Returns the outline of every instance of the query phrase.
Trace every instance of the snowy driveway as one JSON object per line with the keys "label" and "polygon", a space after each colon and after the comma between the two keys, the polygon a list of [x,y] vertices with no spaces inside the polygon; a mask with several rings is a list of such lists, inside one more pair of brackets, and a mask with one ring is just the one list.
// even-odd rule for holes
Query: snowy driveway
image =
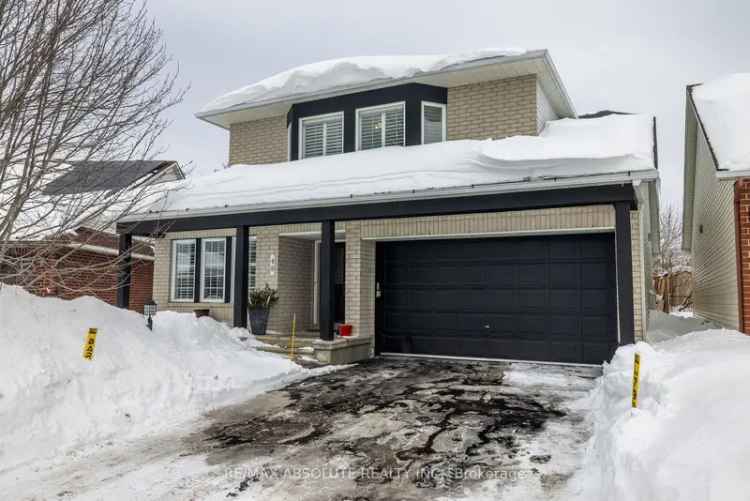
{"label": "snowy driveway", "polygon": [[308,379],[261,396],[245,404],[213,413],[207,426],[188,440],[195,453],[207,454],[208,463],[227,465],[227,476],[236,482],[226,494],[232,497],[266,499],[351,500],[432,499],[442,496],[461,497],[466,493],[496,495],[505,488],[505,496],[546,498],[557,491],[578,465],[588,431],[581,419],[585,410],[569,405],[587,392],[600,369],[546,365],[391,359],[378,359],[344,370]]}
{"label": "snowy driveway", "polygon": [[302,380],[231,407],[220,409],[171,433],[124,446],[115,445],[67,460],[64,466],[0,473],[0,483],[10,487],[4,491],[16,499],[151,499],[364,500],[452,499],[456,498],[549,499],[555,495],[579,466],[589,431],[582,420],[587,410],[580,401],[601,371],[597,368],[542,365],[402,359],[376,359],[356,366]]}

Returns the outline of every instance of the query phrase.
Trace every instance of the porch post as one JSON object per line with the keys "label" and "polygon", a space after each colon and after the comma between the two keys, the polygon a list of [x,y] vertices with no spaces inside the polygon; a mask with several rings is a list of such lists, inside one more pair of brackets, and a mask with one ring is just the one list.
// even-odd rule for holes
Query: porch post
{"label": "porch post", "polygon": [[618,310],[620,344],[630,344],[635,342],[634,322],[633,285],[632,268],[630,206],[628,202],[619,202],[615,204],[615,243],[617,284]]}
{"label": "porch post", "polygon": [[248,311],[248,289],[249,257],[249,235],[247,226],[238,226],[236,229],[236,237],[234,259],[234,280],[233,287],[234,291],[233,310],[233,323],[234,327],[239,327],[246,328],[248,324],[247,319]]}
{"label": "porch post", "polygon": [[119,234],[118,243],[118,266],[116,303],[117,307],[127,309],[129,305],[131,282],[132,258],[131,259],[132,243],[132,234],[129,233]]}
{"label": "porch post", "polygon": [[319,260],[320,258],[319,273],[319,313],[320,339],[329,341],[333,340],[334,336],[335,303],[334,299],[335,295],[335,275],[336,271],[335,236],[335,221],[328,220],[322,222],[321,229],[321,238]]}

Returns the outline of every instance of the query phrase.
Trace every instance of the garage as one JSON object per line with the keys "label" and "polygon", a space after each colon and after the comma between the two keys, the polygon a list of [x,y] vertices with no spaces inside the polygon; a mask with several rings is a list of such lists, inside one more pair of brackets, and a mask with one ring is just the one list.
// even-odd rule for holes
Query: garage
{"label": "garage", "polygon": [[382,353],[495,358],[574,363],[599,363],[610,358],[617,345],[617,304],[614,233],[520,237],[398,241],[377,243],[376,348]]}

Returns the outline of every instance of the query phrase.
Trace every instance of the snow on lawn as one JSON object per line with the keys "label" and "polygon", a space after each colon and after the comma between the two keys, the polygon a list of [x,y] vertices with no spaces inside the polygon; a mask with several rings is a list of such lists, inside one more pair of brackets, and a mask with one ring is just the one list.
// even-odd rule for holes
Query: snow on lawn
{"label": "snow on lawn", "polygon": [[[148,433],[173,421],[188,419],[212,407],[240,398],[248,398],[289,375],[305,372],[299,366],[280,356],[253,350],[253,342],[241,342],[238,337],[248,335],[246,330],[230,328],[209,318],[171,312],[157,313],[153,333],[145,327],[143,316],[134,312],[121,310],[90,297],[67,301],[54,298],[38,298],[16,287],[2,286],[0,290],[0,453],[0,469],[25,461],[54,455],[57,450],[96,444],[111,438],[121,439]],[[82,358],[84,337],[89,326],[99,329],[93,361]]]}
{"label": "snow on lawn", "polygon": [[[640,500],[723,501],[747,499],[747,473],[750,469],[750,434],[747,429],[747,417],[750,411],[750,337],[729,330],[708,330],[684,335],[652,346],[643,342],[619,348],[590,397],[594,434],[590,443],[583,469],[570,484],[577,495],[567,497],[587,500],[632,501]],[[634,352],[641,353],[641,376],[639,409],[631,409],[630,398]]]}
{"label": "snow on lawn", "polygon": [[177,211],[184,216],[185,211],[245,206],[251,201],[254,207],[318,200],[347,199],[351,197],[517,182],[531,179],[572,177],[654,170],[652,117],[644,115],[611,115],[593,119],[565,119],[549,122],[539,136],[518,136],[494,141],[463,140],[405,147],[397,146],[301,160],[271,165],[237,165],[199,178],[186,180],[180,188],[169,194],[168,201],[153,209],[159,211]]}
{"label": "snow on lawn", "polygon": [[409,78],[424,73],[438,71],[454,65],[492,58],[523,55],[526,51],[522,49],[504,49],[489,48],[455,54],[366,56],[344,58],[322,61],[293,68],[279,73],[261,81],[245,86],[214,99],[201,110],[200,114],[211,114],[242,105],[249,106],[322,91],[349,87],[387,80]]}
{"label": "snow on lawn", "polygon": [[750,170],[750,143],[747,139],[750,132],[750,115],[747,111],[750,107],[750,73],[739,73],[725,76],[692,88],[692,93],[700,118],[705,127],[708,137],[717,157],[719,168],[730,170]]}

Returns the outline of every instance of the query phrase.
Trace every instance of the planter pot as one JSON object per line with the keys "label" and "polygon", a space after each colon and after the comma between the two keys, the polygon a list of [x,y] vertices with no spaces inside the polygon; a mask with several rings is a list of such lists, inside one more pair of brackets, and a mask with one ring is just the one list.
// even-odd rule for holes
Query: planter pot
{"label": "planter pot", "polygon": [[249,320],[252,334],[256,336],[262,336],[266,334],[268,319],[270,311],[269,309],[260,307],[261,308],[251,308],[248,310],[249,316]]}
{"label": "planter pot", "polygon": [[210,313],[209,309],[195,309],[194,313],[197,318],[205,317],[209,317]]}
{"label": "planter pot", "polygon": [[352,334],[352,325],[348,324],[341,324],[339,328],[339,333],[341,337],[350,337]]}

